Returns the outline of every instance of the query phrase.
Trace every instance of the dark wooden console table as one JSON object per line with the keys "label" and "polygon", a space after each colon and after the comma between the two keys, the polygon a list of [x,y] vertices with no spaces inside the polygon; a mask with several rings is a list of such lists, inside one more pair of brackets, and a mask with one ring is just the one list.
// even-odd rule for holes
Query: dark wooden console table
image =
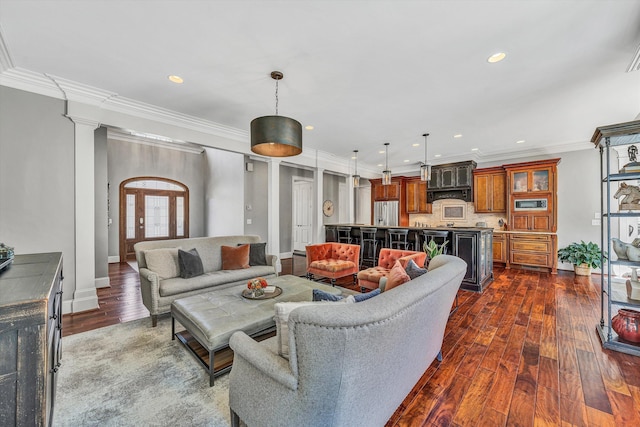
{"label": "dark wooden console table", "polygon": [[42,254],[16,255],[13,264],[0,273],[0,426],[50,426],[52,421],[56,383],[56,374],[60,366],[62,326],[62,253],[44,253]]}

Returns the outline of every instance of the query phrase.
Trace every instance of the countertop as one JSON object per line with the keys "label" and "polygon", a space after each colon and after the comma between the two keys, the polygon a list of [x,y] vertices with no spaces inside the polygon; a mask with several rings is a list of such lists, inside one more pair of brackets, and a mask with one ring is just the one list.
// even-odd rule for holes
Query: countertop
{"label": "countertop", "polygon": [[407,229],[411,231],[434,230],[461,231],[474,231],[491,230],[495,233],[514,234],[534,234],[555,235],[558,234],[554,232],[534,231],[506,230],[500,229],[496,229],[489,227],[480,227],[463,225],[447,227],[448,226],[427,226],[423,227],[407,226],[406,227],[400,226],[381,226],[361,224],[345,224],[341,223],[339,224],[323,224],[326,227],[348,226],[353,228],[368,227],[374,227],[380,229]]}

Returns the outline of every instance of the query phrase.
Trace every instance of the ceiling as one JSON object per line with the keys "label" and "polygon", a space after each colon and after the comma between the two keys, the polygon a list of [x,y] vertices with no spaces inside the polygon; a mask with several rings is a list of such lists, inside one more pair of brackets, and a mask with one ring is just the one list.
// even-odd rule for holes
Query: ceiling
{"label": "ceiling", "polygon": [[[246,131],[252,118],[275,112],[275,83],[269,72],[280,69],[285,75],[279,86],[279,113],[316,128],[304,133],[304,146],[349,159],[354,149],[359,149],[359,164],[376,168],[384,162],[383,143],[389,142],[389,165],[393,172],[416,169],[415,163],[424,159],[423,133],[428,132],[428,160],[435,165],[465,158],[480,162],[590,148],[589,141],[596,126],[633,120],[640,114],[640,74],[637,55],[640,42],[640,0],[435,1],[126,1],[110,0],[46,1],[0,0],[0,32],[10,66],[66,79],[116,93],[121,96]],[[502,50],[507,58],[496,64],[487,63],[488,56]],[[166,78],[173,73],[185,79],[179,86]]]}

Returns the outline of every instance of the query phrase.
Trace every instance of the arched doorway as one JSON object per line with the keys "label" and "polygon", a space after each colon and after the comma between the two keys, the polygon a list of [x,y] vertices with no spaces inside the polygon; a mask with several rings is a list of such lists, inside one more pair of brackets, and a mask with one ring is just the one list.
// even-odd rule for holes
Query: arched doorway
{"label": "arched doorway", "polygon": [[189,191],[187,186],[177,181],[159,177],[138,177],[125,180],[120,185],[120,211],[119,215],[120,233],[120,262],[135,259],[134,244],[140,241],[158,240],[184,238],[189,237]]}

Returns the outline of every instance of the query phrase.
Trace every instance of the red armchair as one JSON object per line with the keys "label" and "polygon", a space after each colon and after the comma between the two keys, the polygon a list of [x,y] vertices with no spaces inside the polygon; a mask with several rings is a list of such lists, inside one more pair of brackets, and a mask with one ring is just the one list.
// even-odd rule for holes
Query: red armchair
{"label": "red armchair", "polygon": [[329,278],[332,286],[335,286],[336,279],[350,275],[353,275],[353,282],[356,283],[356,278],[359,268],[360,245],[331,242],[306,246],[306,254],[307,278],[311,280],[315,276],[319,276]]}
{"label": "red armchair", "polygon": [[379,282],[382,277],[386,277],[397,260],[405,267],[411,258],[419,267],[423,266],[426,259],[426,253],[413,251],[383,248],[380,252],[377,266],[360,271],[357,275],[358,285],[362,290],[367,289],[377,289],[379,286]]}

